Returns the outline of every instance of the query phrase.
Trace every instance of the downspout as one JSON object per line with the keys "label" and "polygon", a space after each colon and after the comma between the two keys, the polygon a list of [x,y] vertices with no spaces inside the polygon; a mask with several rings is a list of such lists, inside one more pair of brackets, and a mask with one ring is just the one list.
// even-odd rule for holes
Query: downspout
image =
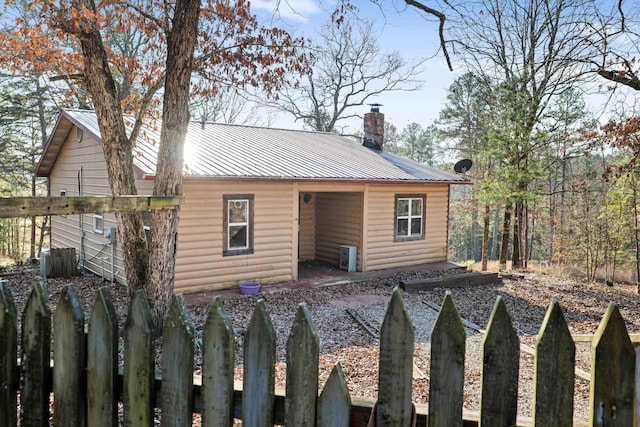
{"label": "downspout", "polygon": [[[79,254],[79,264],[81,268],[84,268],[84,234],[83,215],[79,214],[78,218],[79,222],[80,243]],[[82,174],[83,170],[82,166],[78,169],[77,178],[77,183],[78,195],[82,197]]]}
{"label": "downspout", "polygon": [[115,237],[116,229],[112,227],[111,234],[112,236],[110,240],[111,242],[111,283],[115,283],[115,247],[116,235]]}

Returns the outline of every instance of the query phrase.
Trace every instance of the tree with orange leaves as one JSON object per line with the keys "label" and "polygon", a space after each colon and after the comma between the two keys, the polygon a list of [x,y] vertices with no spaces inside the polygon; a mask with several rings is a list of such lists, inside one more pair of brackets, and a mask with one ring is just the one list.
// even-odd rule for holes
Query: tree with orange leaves
{"label": "tree with orange leaves", "polygon": [[[0,61],[12,71],[39,70],[66,80],[80,93],[85,90],[97,115],[112,193],[116,195],[137,194],[133,169],[133,146],[144,120],[161,119],[161,133],[153,195],[159,196],[177,195],[181,190],[184,140],[189,120],[188,100],[192,90],[204,95],[214,93],[226,85],[259,87],[272,94],[288,82],[289,75],[306,70],[303,40],[293,38],[283,30],[261,26],[250,10],[250,2],[243,0],[176,0],[171,2],[140,0],[74,0],[67,2],[36,0],[26,4],[18,0],[6,2],[4,17],[15,19],[15,30],[0,35]],[[172,295],[178,216],[178,209],[154,212],[151,221],[151,236],[148,243],[145,236],[140,213],[117,213],[118,230],[124,254],[126,279],[131,291],[143,288],[147,292],[155,326],[159,331]],[[27,8],[36,19],[28,21],[14,12],[20,7]],[[124,114],[135,116],[131,135],[126,132]]]}

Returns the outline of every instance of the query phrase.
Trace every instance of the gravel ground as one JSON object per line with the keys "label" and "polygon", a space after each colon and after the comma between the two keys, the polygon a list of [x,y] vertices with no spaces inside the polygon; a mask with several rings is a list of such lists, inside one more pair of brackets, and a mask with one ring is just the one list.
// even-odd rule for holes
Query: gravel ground
{"label": "gravel ground", "polygon": [[[351,395],[375,398],[377,392],[378,342],[352,319],[345,309],[350,308],[359,312],[375,327],[381,324],[392,292],[401,280],[442,275],[444,271],[420,272],[409,271],[384,279],[372,279],[365,282],[316,287],[309,289],[264,288],[258,296],[247,296],[229,292],[220,294],[236,334],[237,378],[242,379],[242,338],[256,302],[260,297],[264,300],[277,333],[277,385],[284,386],[286,341],[298,305],[303,301],[310,310],[320,338],[320,387],[324,384],[334,364],[339,361],[342,365]],[[498,295],[504,299],[520,337],[521,344],[535,348],[535,338],[551,298],[559,300],[572,333],[593,334],[610,301],[617,302],[630,333],[640,333],[640,307],[635,287],[623,285],[608,286],[546,275],[523,274],[522,277],[507,279],[497,283],[452,290],[455,303],[462,317],[484,328]],[[428,402],[429,338],[436,316],[435,310],[424,304],[425,300],[440,306],[447,289],[438,288],[434,290],[403,292],[403,298],[415,326],[416,344],[414,354],[414,402],[422,403]],[[483,334],[467,328],[466,360],[465,409],[474,410],[479,409]],[[65,284],[73,283],[88,316],[97,288],[106,284],[94,275],[69,279],[47,279],[47,291],[53,308]],[[35,269],[23,268],[7,274],[0,274],[0,280],[7,281],[20,312],[24,306],[32,285],[37,279]],[[519,416],[530,416],[533,388],[533,356],[522,350],[520,365],[519,400]],[[574,421],[582,423],[588,418],[589,381],[576,377]],[[201,333],[208,309],[208,302],[199,302],[188,305],[197,335],[196,343],[201,342]],[[128,307],[126,288],[117,285],[111,285],[112,299],[122,323]],[[590,344],[577,342],[577,367],[590,372]]]}

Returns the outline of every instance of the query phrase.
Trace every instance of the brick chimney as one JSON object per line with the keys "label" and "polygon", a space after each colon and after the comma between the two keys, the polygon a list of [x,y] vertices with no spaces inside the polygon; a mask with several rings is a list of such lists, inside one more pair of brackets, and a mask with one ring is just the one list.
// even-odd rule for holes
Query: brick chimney
{"label": "brick chimney", "polygon": [[379,108],[382,104],[373,103],[375,104],[371,104],[371,112],[364,114],[364,130],[363,145],[374,150],[383,151],[384,135],[384,114],[380,113]]}

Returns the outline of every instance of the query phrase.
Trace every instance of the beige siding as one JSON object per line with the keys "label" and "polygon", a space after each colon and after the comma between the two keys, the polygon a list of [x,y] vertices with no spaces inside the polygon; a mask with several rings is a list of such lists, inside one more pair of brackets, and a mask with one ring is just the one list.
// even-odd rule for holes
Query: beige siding
{"label": "beige siding", "polygon": [[[176,292],[186,292],[207,289],[218,289],[235,285],[241,280],[255,280],[266,282],[289,280],[293,278],[292,265],[293,241],[292,237],[293,223],[298,218],[293,218],[293,188],[290,183],[239,183],[192,181],[187,180],[184,184],[185,202],[181,209],[180,229],[179,233],[175,283]],[[254,194],[254,254],[223,256],[223,206],[222,202],[224,194]]]}
{"label": "beige siding", "polygon": [[[114,214],[104,214],[103,219],[103,234],[97,233],[94,229],[93,215],[52,216],[51,244],[52,248],[74,247],[79,258],[79,265],[84,268],[109,280],[113,279],[111,271],[115,271],[115,280],[120,283],[125,283],[123,256],[116,232],[116,243],[113,249],[107,240],[105,233],[110,227],[118,228]],[[60,190],[66,190],[67,196],[111,195],[106,167],[101,144],[85,135],[81,142],[77,142],[75,128],[73,128],[58,157],[50,175],[50,192],[52,196],[60,196]],[[152,194],[153,181],[138,180],[137,185],[139,194]]]}
{"label": "beige siding", "polygon": [[[448,202],[448,186],[443,184],[429,185],[384,185],[357,183],[225,182],[186,180],[184,184],[185,203],[182,207],[176,263],[175,284],[176,293],[230,287],[243,280],[258,280],[264,283],[291,280],[297,275],[297,260],[316,259],[338,265],[340,244],[358,246],[357,269],[364,271],[442,261],[446,261]],[[78,180],[80,171],[83,195],[110,195],[105,164],[100,144],[86,137],[79,143],[73,129],[59,155],[50,177],[51,195],[58,195],[63,188],[69,196],[79,195]],[[111,279],[112,261],[115,267],[117,281],[124,283],[122,254],[117,243],[114,249],[115,258],[104,234],[93,232],[93,215],[53,216],[51,247],[74,247],[81,258],[80,263],[87,269]],[[245,255],[223,256],[223,194],[254,194],[254,253]],[[411,242],[394,242],[394,196],[399,193],[426,193],[426,216],[425,239]],[[138,181],[139,194],[151,194],[153,181]],[[116,226],[114,214],[104,214],[104,229]],[[306,192],[313,195],[310,204],[301,200]]]}
{"label": "beige siding", "polygon": [[[315,213],[316,199],[315,194],[309,193],[301,192],[299,196],[299,203],[300,209],[299,213],[300,217],[299,224],[299,261],[314,260],[315,258]],[[305,194],[309,194],[312,198],[307,202],[303,201]]]}
{"label": "beige siding", "polygon": [[[337,265],[339,261],[339,251],[340,245],[352,245],[360,248],[362,240],[362,212],[363,198],[362,193],[316,193],[316,259]],[[357,270],[361,270],[361,251],[358,250]]]}
{"label": "beige siding", "polygon": [[[124,272],[122,266],[122,256],[117,244],[113,251],[105,236],[105,231],[111,227],[116,227],[115,215],[111,214],[104,214],[102,234],[95,231],[93,214],[79,215],[56,216],[52,217],[51,248],[74,247],[79,258],[79,265],[84,268],[108,279],[112,280],[112,271],[115,271],[115,281],[124,282]],[[65,190],[67,196],[90,195],[110,195],[110,191],[107,178],[107,173],[101,145],[96,141],[86,136],[79,142],[76,138],[75,127],[70,133],[58,157],[50,175],[50,195],[59,196],[61,190]]]}
{"label": "beige siding", "polygon": [[[368,191],[369,196],[367,213],[368,217],[367,253],[366,270],[373,270],[435,262],[446,261],[448,206],[448,185],[424,185],[383,186],[371,185]],[[406,242],[394,242],[394,212],[395,194],[417,194],[422,193],[426,194],[425,239]]]}

